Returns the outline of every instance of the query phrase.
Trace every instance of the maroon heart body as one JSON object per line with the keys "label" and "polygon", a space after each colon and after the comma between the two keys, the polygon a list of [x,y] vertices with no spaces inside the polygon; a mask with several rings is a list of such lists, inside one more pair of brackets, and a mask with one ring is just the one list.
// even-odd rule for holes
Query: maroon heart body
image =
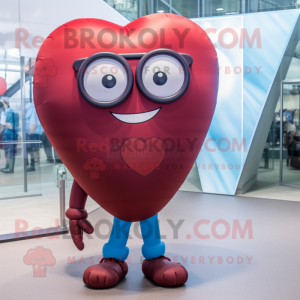
{"label": "maroon heart body", "polygon": [[[184,181],[191,169],[207,133],[215,109],[218,85],[218,64],[215,49],[204,31],[190,20],[174,15],[156,14],[133,21],[124,28],[102,20],[92,19],[81,19],[70,22],[60,27],[50,34],[38,53],[37,66],[47,60],[47,66],[52,71],[41,73],[35,70],[34,79],[34,94],[37,113],[46,133],[62,160],[82,189],[102,207],[114,216],[125,221],[137,221],[144,220],[158,213],[172,198]],[[75,60],[89,57],[99,52],[128,53],[147,53],[158,48],[167,48],[177,52],[190,55],[193,60],[190,70],[190,82],[185,94],[172,103],[157,103],[148,99],[140,90],[135,82],[127,99],[118,105],[110,108],[102,108],[90,104],[78,90],[77,75],[72,66]],[[117,116],[146,113],[150,116],[152,111],[156,112],[144,122],[129,123]],[[139,62],[139,58],[128,60],[134,77]]]}

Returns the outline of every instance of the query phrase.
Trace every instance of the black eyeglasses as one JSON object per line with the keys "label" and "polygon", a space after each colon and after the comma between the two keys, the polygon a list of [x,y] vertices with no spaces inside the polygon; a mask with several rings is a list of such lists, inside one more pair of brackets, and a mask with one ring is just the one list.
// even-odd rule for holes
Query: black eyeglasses
{"label": "black eyeglasses", "polygon": [[110,52],[103,52],[97,53],[87,58],[76,60],[73,64],[74,71],[78,72],[77,81],[78,87],[81,94],[88,102],[96,106],[104,108],[109,108],[119,104],[126,100],[132,90],[133,84],[133,72],[127,60],[132,59],[140,59],[136,69],[135,77],[137,86],[141,93],[150,100],[157,103],[170,103],[180,98],[188,88],[190,80],[190,72],[189,68],[193,62],[192,57],[187,54],[180,54],[172,50],[166,49],[158,49],[147,53],[118,54]]}

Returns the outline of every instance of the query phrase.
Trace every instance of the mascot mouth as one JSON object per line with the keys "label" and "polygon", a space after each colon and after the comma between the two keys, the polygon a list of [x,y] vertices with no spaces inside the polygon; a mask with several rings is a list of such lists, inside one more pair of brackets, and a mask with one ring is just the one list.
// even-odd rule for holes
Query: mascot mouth
{"label": "mascot mouth", "polygon": [[161,108],[160,106],[158,109],[153,109],[155,110],[145,112],[128,114],[126,113],[121,113],[121,114],[110,112],[115,118],[122,122],[132,124],[136,124],[146,122],[153,118],[153,117],[157,115]]}

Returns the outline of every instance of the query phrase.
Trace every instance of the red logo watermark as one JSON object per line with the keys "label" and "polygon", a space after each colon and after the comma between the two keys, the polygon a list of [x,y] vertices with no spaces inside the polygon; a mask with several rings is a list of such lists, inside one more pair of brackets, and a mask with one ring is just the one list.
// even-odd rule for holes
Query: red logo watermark
{"label": "red logo watermark", "polygon": [[[252,220],[248,218],[245,222],[241,222],[237,219],[230,221],[223,219],[213,220],[201,219],[196,221],[191,229],[191,234],[186,234],[185,238],[189,240],[193,237],[200,239],[209,239],[213,238],[221,240],[226,239],[247,239],[251,240],[254,238]],[[39,239],[43,238],[37,234],[44,234],[49,239],[71,239],[70,235],[68,234],[59,235],[58,227],[45,229],[38,227],[33,228],[28,234],[23,232],[29,228],[29,223],[25,220],[15,220],[15,237],[18,238],[22,237],[29,238],[30,234],[32,238]],[[113,224],[109,219],[101,219],[94,224],[94,233],[97,238],[104,240],[108,239],[112,230]],[[176,240],[179,239],[179,232],[185,220],[181,219],[175,221],[170,219],[165,220],[172,231],[172,239]],[[146,225],[148,228],[148,234],[154,233],[156,237],[166,241],[170,237],[162,233],[157,237],[157,230],[148,221]],[[139,230],[140,225],[139,222],[134,222],[132,229],[133,229],[132,233],[136,239],[143,239],[143,238]],[[118,235],[125,235],[127,238],[127,233],[122,226],[118,226],[116,230],[119,231]],[[134,239],[130,232],[127,239]],[[59,226],[59,220],[55,219],[56,226]],[[93,236],[89,236],[90,239],[93,239]],[[54,233],[58,235],[50,235]]]}
{"label": "red logo watermark", "polygon": [[[62,46],[53,41],[52,48],[83,48],[87,47],[92,48],[99,46],[106,50],[114,47],[118,44],[121,49],[127,47],[136,50],[137,46],[131,39],[131,35],[138,29],[134,28],[131,28],[129,34],[123,27],[116,31],[110,28],[105,28],[99,31],[95,31],[91,28],[82,28],[78,31],[73,28],[65,28],[64,35],[64,40]],[[220,31],[214,28],[208,28],[204,31],[209,35],[215,35],[220,47],[226,49],[231,49],[237,46],[242,49],[247,46],[250,48],[256,47],[258,49],[262,49],[261,28],[255,28],[252,33],[249,33],[247,28],[234,29],[232,28],[224,28]],[[169,48],[172,46],[167,43],[167,38],[165,28],[160,28],[157,32],[151,28],[144,28],[138,32],[138,46],[145,49],[149,49],[154,47],[165,48]],[[20,48],[21,45],[27,49],[39,49],[45,40],[44,36],[36,36],[30,37],[30,32],[25,28],[15,28],[15,48]],[[171,28],[178,41],[179,48],[184,48],[184,41],[192,28],[186,28],[181,32],[176,28]],[[231,40],[229,43],[224,35],[231,35]],[[213,45],[217,48],[217,43]]]}
{"label": "red logo watermark", "polygon": [[32,265],[33,271],[33,277],[46,277],[46,273],[47,267],[48,265],[50,267],[55,265],[56,261],[55,257],[53,256],[52,251],[41,246],[39,246],[34,249],[30,249],[24,257],[23,260],[26,265]]}
{"label": "red logo watermark", "polygon": [[106,167],[103,162],[102,159],[99,159],[95,157],[91,158],[93,159],[88,159],[83,166],[84,170],[86,170],[90,172],[90,178],[93,179],[99,179],[99,173],[100,171],[104,171],[106,168]]}

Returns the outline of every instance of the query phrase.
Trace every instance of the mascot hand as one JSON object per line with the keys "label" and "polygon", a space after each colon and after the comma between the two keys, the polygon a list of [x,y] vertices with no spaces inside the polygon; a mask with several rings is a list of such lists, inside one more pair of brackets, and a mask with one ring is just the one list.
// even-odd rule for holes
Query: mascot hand
{"label": "mascot hand", "polygon": [[69,226],[72,239],[75,245],[79,250],[83,250],[84,249],[83,236],[83,231],[89,234],[91,234],[95,231],[93,227],[87,219],[86,221],[86,219],[88,215],[87,211],[85,209],[69,208],[66,212],[66,216],[69,220],[70,218]]}

